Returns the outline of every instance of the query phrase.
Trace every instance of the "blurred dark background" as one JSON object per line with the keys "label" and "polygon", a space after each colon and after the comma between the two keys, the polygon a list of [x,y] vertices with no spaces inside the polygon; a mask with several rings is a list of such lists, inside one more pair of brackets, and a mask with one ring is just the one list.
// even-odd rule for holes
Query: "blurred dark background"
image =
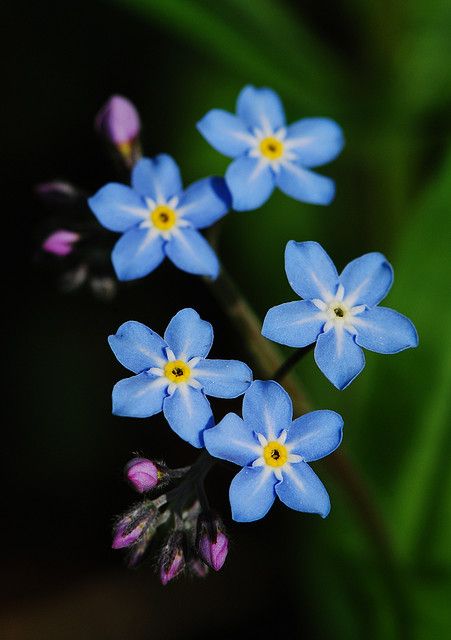
{"label": "blurred dark background", "polygon": [[[5,187],[3,203],[6,302],[4,306],[7,379],[14,384],[4,393],[3,448],[2,604],[0,612],[0,636],[8,640],[228,638],[233,639],[284,635],[289,638],[451,638],[451,500],[449,394],[451,386],[450,296],[451,180],[450,2],[437,0],[382,1],[166,0],[12,2],[4,6],[3,145]],[[142,115],[145,154],[168,152],[178,160],[186,183],[209,174],[222,174],[228,161],[208,146],[195,129],[195,122],[212,106],[233,110],[238,91],[247,83],[274,87],[285,102],[288,122],[314,115],[333,117],[343,126],[348,143],[341,157],[321,171],[337,180],[337,200],[327,209],[298,203],[277,192],[260,211],[227,216],[221,241],[222,258],[262,318],[268,307],[293,298],[282,270],[286,240],[319,240],[340,267],[368,250],[382,250],[395,267],[395,284],[386,303],[414,319],[420,335],[420,349],[388,357],[368,353],[365,372],[345,392],[336,392],[308,358],[296,370],[317,407],[335,409],[345,416],[345,449],[365,483],[388,532],[393,559],[381,553],[339,480],[316,466],[331,493],[333,509],[327,521],[276,507],[263,522],[238,526],[231,522],[226,496],[230,473],[215,470],[208,485],[211,500],[224,515],[233,542],[224,570],[203,580],[183,579],[162,589],[150,565],[133,572],[123,566],[120,553],[110,550],[111,522],[135,498],[120,477],[123,465],[135,450],[164,460],[172,466],[188,464],[197,452],[176,438],[159,417],[146,421],[111,417],[110,388],[125,373],[110,352],[105,339],[125,320],[137,319],[162,332],[175,311],[191,305],[215,325],[214,357],[248,359],[246,348],[201,281],[165,265],[149,277],[123,287],[111,304],[97,300],[87,289],[63,296],[55,285],[61,264],[43,266],[37,242],[51,210],[33,195],[34,184],[56,178],[67,179],[91,192],[116,177],[115,168],[93,129],[93,116],[113,92],[131,97]]]}

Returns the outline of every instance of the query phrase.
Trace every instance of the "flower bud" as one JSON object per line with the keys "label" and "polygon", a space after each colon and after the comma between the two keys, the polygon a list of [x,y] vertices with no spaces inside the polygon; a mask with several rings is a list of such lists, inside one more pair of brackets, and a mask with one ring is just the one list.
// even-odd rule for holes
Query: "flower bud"
{"label": "flower bud", "polygon": [[49,253],[60,256],[68,256],[73,250],[73,244],[80,240],[80,235],[74,232],[67,230],[61,229],[54,232],[46,238],[42,245],[43,250]]}
{"label": "flower bud", "polygon": [[140,457],[136,457],[129,461],[125,467],[124,472],[126,479],[133,488],[140,493],[144,493],[149,491],[156,487],[159,482],[161,475],[159,468],[154,462],[148,459]]}
{"label": "flower bud", "polygon": [[183,548],[183,534],[177,531],[171,535],[163,551],[160,563],[160,581],[164,586],[182,572],[185,566],[185,556]]}
{"label": "flower bud", "polygon": [[159,511],[153,502],[145,501],[136,505],[121,518],[117,523],[114,530],[112,546],[113,550],[132,546],[139,540],[144,533],[153,528]]}
{"label": "flower bud", "polygon": [[120,95],[114,95],[109,99],[96,116],[95,125],[97,131],[116,147],[126,161],[131,163],[134,153],[134,147],[140,132],[141,125],[139,114],[132,102]]}
{"label": "flower bud", "polygon": [[200,578],[205,578],[208,574],[209,567],[205,563],[198,559],[195,559],[190,562],[189,567],[190,570],[193,575]]}
{"label": "flower bud", "polygon": [[222,522],[217,516],[213,517],[207,514],[201,514],[198,519],[197,536],[197,550],[201,559],[214,570],[218,571],[222,568],[228,553],[228,548],[229,542],[227,537],[224,532],[224,528]]}
{"label": "flower bud", "polygon": [[91,291],[100,299],[106,301],[112,300],[116,294],[117,290],[117,286],[116,281],[112,278],[108,276],[99,276],[97,277],[92,277],[90,281]]}
{"label": "flower bud", "polygon": [[37,184],[34,189],[37,195],[44,200],[54,202],[58,204],[70,204],[86,197],[83,191],[69,182],[58,180]]}
{"label": "flower bud", "polygon": [[132,526],[130,519],[125,518],[118,525],[115,530],[112,545],[112,549],[119,549],[131,546],[139,539],[143,532],[147,521],[145,519]]}

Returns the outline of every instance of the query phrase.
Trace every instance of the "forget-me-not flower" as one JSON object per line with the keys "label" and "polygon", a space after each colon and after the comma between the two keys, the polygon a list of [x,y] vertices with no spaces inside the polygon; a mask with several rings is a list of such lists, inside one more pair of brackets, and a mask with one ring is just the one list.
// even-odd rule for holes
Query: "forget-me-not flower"
{"label": "forget-me-not flower", "polygon": [[327,516],[330,510],[330,500],[325,487],[307,463],[323,458],[339,447],[342,437],[343,420],[337,413],[327,410],[315,411],[302,416],[293,421],[293,409],[290,397],[280,385],[273,381],[255,381],[246,392],[243,399],[242,418],[233,413],[228,413],[217,426],[204,433],[205,446],[211,455],[234,463],[244,467],[232,481],[229,494],[233,519],[240,522],[247,522],[260,519],[268,512],[276,497],[292,509]]}
{"label": "forget-me-not flower", "polygon": [[303,202],[325,205],[330,204],[335,194],[335,181],[309,170],[332,161],[341,151],[344,145],[343,133],[338,124],[327,118],[305,118],[287,126],[283,105],[278,95],[270,88],[258,88],[248,85],[239,93],[235,115],[220,109],[212,109],[197,124],[198,130],[215,149],[234,160],[227,169],[225,178],[232,195],[233,209],[240,211],[255,209],[266,203],[276,186],[287,195]]}
{"label": "forget-me-not flower", "polygon": [[208,227],[226,214],[230,206],[230,195],[222,178],[210,177],[197,181],[184,190],[178,166],[169,155],[161,154],[152,159],[142,158],[133,167],[131,177],[131,187],[116,183],[109,183],[88,200],[89,205],[101,224],[109,230],[122,233],[112,252],[112,262],[119,280],[131,280],[145,276],[158,267],[166,255],[178,268],[192,274],[216,277],[219,271],[219,263],[214,251],[198,230]]}
{"label": "forget-me-not flower", "polygon": [[113,389],[113,414],[124,416],[146,418],[162,411],[172,429],[182,438],[196,447],[203,447],[203,431],[214,424],[212,411],[206,395],[221,398],[234,398],[244,393],[252,380],[252,372],[244,363],[234,360],[206,359],[213,343],[213,329],[210,323],[201,319],[195,310],[187,308],[178,312],[170,321],[163,338],[143,324],[133,321],[126,322],[119,328],[116,334],[109,337],[109,344],[119,362],[136,375],[119,381]]}
{"label": "forget-me-not flower", "polygon": [[273,341],[293,347],[304,347],[316,342],[314,355],[317,365],[327,378],[339,389],[345,389],[364,368],[365,359],[362,347],[378,353],[393,354],[418,345],[418,336],[412,321],[394,310],[376,305],[387,295],[393,281],[393,269],[384,256],[376,252],[366,254],[350,262],[339,275],[329,256],[318,243],[288,241],[285,253],[285,268],[290,286],[304,300],[285,303],[274,307],[269,310],[264,321],[262,334]]}

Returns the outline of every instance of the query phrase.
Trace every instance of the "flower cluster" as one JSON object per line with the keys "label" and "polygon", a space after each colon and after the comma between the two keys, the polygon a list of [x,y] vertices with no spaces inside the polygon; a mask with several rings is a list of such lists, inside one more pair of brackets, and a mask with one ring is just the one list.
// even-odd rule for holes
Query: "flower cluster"
{"label": "flower cluster", "polygon": [[[292,510],[327,516],[330,510],[330,495],[310,465],[336,451],[342,440],[343,418],[333,410],[304,411],[293,420],[293,403],[286,390],[275,380],[281,377],[266,366],[268,380],[253,380],[252,370],[240,360],[207,358],[213,343],[213,326],[190,307],[176,312],[162,336],[139,321],[126,321],[108,341],[117,360],[133,374],[113,386],[113,414],[145,420],[162,412],[171,429],[185,441],[202,451],[193,466],[172,470],[164,464],[138,455],[125,466],[125,479],[143,498],[116,521],[112,548],[128,548],[130,565],[137,564],[151,546],[158,547],[159,578],[164,585],[185,571],[202,578],[210,568],[218,572],[225,562],[229,544],[222,519],[209,506],[204,483],[217,458],[242,467],[231,481],[229,495],[232,519],[239,523],[263,519],[277,498]],[[247,86],[239,93],[235,114],[219,109],[210,110],[196,125],[200,133],[217,151],[233,159],[223,177],[203,177],[184,189],[179,168],[172,156],[141,157],[140,118],[134,106],[122,96],[114,96],[97,115],[96,126],[131,173],[130,186],[112,181],[86,200],[101,229],[121,234],[111,251],[111,259],[118,281],[134,280],[149,275],[166,258],[185,273],[207,276],[217,292],[221,290],[219,259],[201,231],[215,224],[229,212],[256,209],[266,202],[276,187],[298,201],[322,205],[330,204],[335,194],[334,181],[311,170],[338,157],[345,142],[340,126],[329,118],[305,118],[287,126],[283,106],[278,95],[270,89]],[[339,390],[346,388],[365,367],[364,349],[390,355],[419,344],[413,322],[396,311],[379,305],[393,284],[393,269],[382,253],[368,253],[350,262],[339,275],[327,252],[316,242],[289,240],[285,252],[285,267],[289,284],[301,300],[283,303],[268,310],[261,331],[243,303],[232,305],[227,293],[224,297],[230,317],[242,315],[239,327],[252,342],[254,355],[265,339],[299,349],[299,357],[308,348],[314,348],[314,359],[324,375]],[[57,227],[42,243],[43,250],[65,259],[89,241],[87,231]],[[208,398],[236,399],[242,396],[241,416],[231,411],[218,420]],[[60,186],[52,192],[64,193]]]}

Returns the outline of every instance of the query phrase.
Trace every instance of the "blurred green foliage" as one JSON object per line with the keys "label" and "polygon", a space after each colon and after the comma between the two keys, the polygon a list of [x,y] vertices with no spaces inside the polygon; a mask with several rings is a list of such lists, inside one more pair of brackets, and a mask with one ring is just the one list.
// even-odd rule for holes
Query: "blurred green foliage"
{"label": "blurred green foliage", "polygon": [[[312,553],[299,550],[299,597],[308,600],[324,638],[447,638],[451,632],[451,464],[450,394],[451,386],[451,226],[450,55],[451,3],[441,0],[362,2],[355,0],[331,4],[307,2],[302,5],[274,0],[222,0],[218,2],[187,0],[125,0],[118,5],[141,15],[166,33],[168,49],[180,40],[201,53],[206,62],[198,77],[193,69],[176,78],[181,111],[175,143],[178,158],[195,177],[224,170],[228,161],[208,147],[194,129],[194,122],[213,106],[233,110],[238,90],[246,83],[273,86],[285,101],[289,122],[304,116],[327,115],[341,122],[348,138],[344,154],[323,172],[337,179],[337,200],[327,209],[299,204],[277,193],[260,211],[230,216],[226,221],[222,249],[225,262],[262,315],[269,306],[293,298],[283,273],[283,248],[288,239],[321,241],[340,265],[368,250],[383,250],[395,266],[396,282],[386,303],[414,319],[420,335],[420,349],[390,357],[368,354],[366,372],[344,393],[333,390],[308,359],[297,370],[318,407],[330,407],[344,413],[346,425],[345,446],[366,480],[386,523],[394,553],[394,568],[387,567],[367,536],[346,495],[329,480],[334,506],[330,519],[308,539]],[[289,534],[295,545],[295,530]]]}

